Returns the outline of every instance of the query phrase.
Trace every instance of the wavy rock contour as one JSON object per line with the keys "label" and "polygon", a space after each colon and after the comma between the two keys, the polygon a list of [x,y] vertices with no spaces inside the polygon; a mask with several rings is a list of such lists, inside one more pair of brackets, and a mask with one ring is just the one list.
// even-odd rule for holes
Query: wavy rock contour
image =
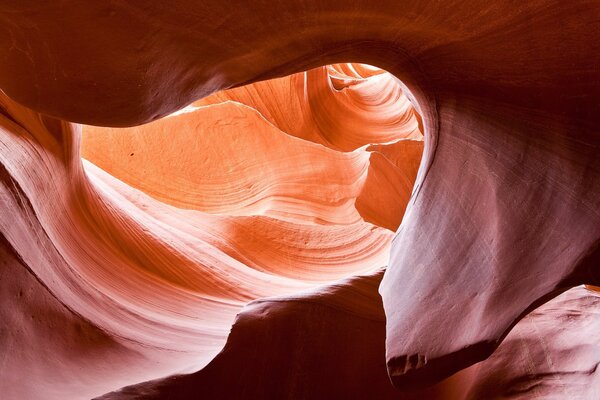
{"label": "wavy rock contour", "polygon": [[[119,338],[184,353],[200,347],[195,367],[209,361],[198,357],[203,344],[193,340],[198,330],[222,344],[234,316],[243,303],[257,297],[291,293],[316,285],[318,280],[276,276],[277,285],[267,285],[271,275],[240,260],[223,262],[227,240],[215,234],[206,239],[208,222],[199,229],[188,213],[157,205],[169,211],[152,216],[137,210],[154,209],[154,201],[98,172],[84,172],[79,162],[77,127],[64,121],[106,126],[132,126],[161,118],[217,91],[350,60],[381,66],[400,79],[403,96],[410,96],[422,118],[426,142],[421,165],[403,220],[391,245],[391,257],[380,287],[386,319],[386,354],[388,371],[395,385],[403,389],[432,384],[490,356],[525,315],[567,289],[583,284],[600,285],[600,167],[598,126],[600,9],[594,0],[558,3],[544,0],[519,4],[472,1],[459,4],[419,1],[346,3],[310,0],[302,3],[253,4],[182,0],[168,3],[83,3],[71,1],[41,6],[28,0],[0,4],[0,44],[5,51],[0,63],[0,88],[17,103],[2,98],[1,162],[5,169],[2,232],[16,260],[9,265],[25,266],[66,306]],[[311,120],[311,142],[330,144],[331,150],[354,151],[366,136],[351,131],[347,137],[329,132],[338,128],[327,115]],[[314,69],[315,79],[350,97],[357,80],[371,73],[333,65],[328,73]],[[370,202],[362,203],[357,199],[354,206],[361,218],[393,229],[400,219],[391,221]],[[211,324],[201,327],[194,318],[176,306],[189,300],[209,316],[214,303],[231,312],[207,317]],[[369,157],[373,182],[388,182],[391,172],[373,151]],[[310,217],[323,214],[332,220],[348,210],[315,210],[311,204]],[[325,95],[316,95],[314,105],[339,112],[341,105],[318,103]],[[226,271],[227,278],[208,279],[201,271]],[[274,113],[264,118],[286,133]],[[284,213],[305,217],[305,213],[292,213],[288,197]],[[124,294],[130,287],[140,291],[134,299]],[[340,277],[358,272],[340,267]],[[241,280],[253,283],[237,292]],[[289,134],[304,138],[300,129]],[[233,271],[245,277],[235,281]],[[363,97],[356,104],[371,104]],[[208,214],[207,219],[227,217]]]}

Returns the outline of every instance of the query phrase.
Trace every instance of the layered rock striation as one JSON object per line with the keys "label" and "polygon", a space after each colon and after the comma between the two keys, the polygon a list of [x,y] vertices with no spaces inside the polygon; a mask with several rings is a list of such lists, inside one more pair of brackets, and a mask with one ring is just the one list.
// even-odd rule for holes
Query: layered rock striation
{"label": "layered rock striation", "polygon": [[[518,3],[469,1],[458,4],[428,1],[247,3],[182,0],[139,4],[65,2],[43,5],[28,1],[10,1],[0,5],[0,89],[0,133],[3,317],[11,323],[2,330],[1,390],[9,398],[89,398],[141,381],[162,380],[108,396],[185,395],[194,382],[223,382],[225,372],[244,361],[250,370],[229,388],[231,396],[299,397],[361,395],[371,390],[381,396],[439,395],[443,398],[594,398],[598,396],[597,293],[592,287],[600,285],[600,147],[598,103],[600,96],[600,9],[596,1]],[[349,385],[303,373],[308,362],[326,369],[337,368]],[[300,350],[310,343],[334,343],[327,354]],[[364,369],[338,355],[336,345],[351,349]],[[310,326],[315,341],[291,333]],[[394,392],[379,372],[385,369],[400,392]],[[226,339],[236,316],[249,301],[276,296],[246,306]],[[274,338],[289,335],[291,350]],[[203,369],[185,378],[164,378]]]}

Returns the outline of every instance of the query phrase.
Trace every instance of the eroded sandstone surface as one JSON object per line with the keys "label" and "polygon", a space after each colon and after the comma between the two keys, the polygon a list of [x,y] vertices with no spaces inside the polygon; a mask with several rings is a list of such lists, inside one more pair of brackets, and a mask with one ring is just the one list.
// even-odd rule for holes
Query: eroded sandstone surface
{"label": "eroded sandstone surface", "polygon": [[551,398],[598,399],[600,249],[600,40],[600,8],[596,1],[467,2],[393,1],[247,3],[180,0],[168,3],[8,1],[0,5],[0,181],[0,266],[1,270],[0,391],[7,399],[168,398],[430,398],[434,399]]}

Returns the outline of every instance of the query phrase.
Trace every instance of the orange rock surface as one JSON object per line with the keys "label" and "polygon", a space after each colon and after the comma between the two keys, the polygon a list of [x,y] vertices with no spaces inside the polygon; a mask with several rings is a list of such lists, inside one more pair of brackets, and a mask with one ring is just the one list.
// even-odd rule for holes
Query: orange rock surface
{"label": "orange rock surface", "polygon": [[[4,251],[11,261],[5,269],[26,268],[36,277],[42,292],[57,298],[49,310],[42,307],[41,321],[25,328],[30,334],[12,339],[20,343],[5,362],[17,368],[1,370],[9,398],[88,398],[129,384],[202,368],[223,348],[235,316],[247,301],[270,296],[289,295],[345,277],[379,270],[387,261],[392,231],[398,225],[416,175],[422,141],[404,138],[405,125],[416,125],[413,109],[404,96],[398,96],[398,101],[409,117],[393,122],[399,130],[396,138],[387,135],[365,137],[360,147],[346,153],[282,131],[250,105],[229,101],[191,107],[158,121],[135,128],[102,128],[69,124],[38,114],[3,97],[5,186],[4,209],[17,211],[3,214]],[[76,330],[62,340],[95,350],[97,341],[108,342],[98,349],[101,360],[79,366],[67,349],[53,350],[52,341],[44,351],[49,359],[77,367],[80,375],[90,377],[75,385],[48,366],[37,366],[27,387],[13,384],[32,366],[31,344],[44,330],[36,325],[56,324],[58,320],[84,331],[81,338]],[[379,193],[370,189],[388,176],[401,176],[407,183],[402,188]],[[391,155],[408,150],[410,161],[405,166]],[[382,199],[390,204],[391,217],[376,211]],[[360,210],[370,208],[369,218],[363,218]],[[106,362],[114,364],[110,373],[104,371]],[[369,141],[388,143],[369,147]],[[47,317],[55,313],[67,314],[60,317]]]}
{"label": "orange rock surface", "polygon": [[598,399],[598,287],[600,283],[600,113],[600,8],[594,0],[571,2],[440,2],[425,0],[340,2],[335,0],[255,3],[177,0],[170,2],[62,2],[50,4],[21,0],[0,3],[0,248],[0,318],[0,393],[7,399],[168,398],[429,398],[433,399],[554,398]]}

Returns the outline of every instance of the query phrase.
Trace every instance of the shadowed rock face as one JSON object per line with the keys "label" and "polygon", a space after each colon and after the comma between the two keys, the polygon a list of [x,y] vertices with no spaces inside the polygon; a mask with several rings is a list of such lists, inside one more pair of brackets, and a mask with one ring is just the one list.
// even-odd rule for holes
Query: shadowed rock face
{"label": "shadowed rock face", "polygon": [[536,398],[561,399],[565,398],[588,399],[597,398],[600,394],[598,370],[600,349],[598,347],[598,324],[600,320],[598,309],[600,298],[597,293],[587,291],[582,287],[577,287],[566,292],[535,310],[516,325],[492,356],[482,363],[474,379],[474,383],[468,398],[472,399],[495,398],[512,398],[519,399]]}
{"label": "shadowed rock face", "polygon": [[[424,1],[355,2],[315,1],[254,4],[203,1],[147,2],[143,4],[63,2],[49,6],[22,0],[0,4],[0,87],[8,97],[0,98],[0,163],[4,166],[1,229],[6,249],[5,271],[27,268],[62,306],[55,321],[71,321],[66,336],[83,341],[72,326],[91,332],[81,347],[106,343],[100,359],[123,354],[132,383],[197,370],[210,362],[224,344],[235,315],[247,301],[267,296],[285,296],[303,290],[322,290],[324,282],[388,265],[379,288],[383,300],[387,370],[394,386],[405,389],[431,385],[494,354],[489,359],[454,376],[440,394],[476,398],[546,396],[598,397],[597,350],[583,333],[591,332],[597,307],[596,296],[577,288],[556,299],[559,312],[548,304],[521,321],[525,315],[567,289],[581,284],[600,285],[600,146],[598,100],[600,96],[600,9],[596,1],[519,3],[471,1],[455,4]],[[212,96],[249,106],[269,121],[246,148],[263,149],[258,138],[270,138],[279,130],[290,134],[308,158],[326,152],[316,188],[332,187],[324,175],[349,178],[328,200],[301,196],[302,210],[293,208],[294,191],[277,187],[247,196],[248,204],[201,202],[206,196],[184,196],[200,173],[184,163],[178,165],[189,181],[170,186],[165,182],[144,189],[154,200],[86,162],[85,173],[79,160],[79,126],[64,121],[106,126],[132,126],[158,119],[217,91],[234,87],[233,91]],[[369,67],[331,66],[292,77],[270,96],[267,82],[245,90],[242,85],[350,60],[381,66],[403,81],[395,90],[418,101],[426,142],[414,190],[395,190],[394,182],[410,187],[410,175],[394,161],[411,152],[402,144],[388,144],[352,127],[370,120],[380,138],[386,137],[390,114],[370,119],[356,109],[357,78],[380,79]],[[126,384],[100,363],[67,364],[68,354],[57,345],[56,360],[67,369],[82,369],[99,380],[93,385],[78,383],[56,390],[52,396],[92,397]],[[273,304],[273,320],[260,318],[264,306],[253,304],[238,319],[238,330],[252,338],[262,322],[286,332],[285,312]],[[404,109],[403,138],[417,137],[418,118],[400,95],[387,110]],[[131,172],[129,184],[143,185],[143,174],[107,153],[108,169]],[[49,324],[28,327],[21,349],[22,361],[35,356],[29,345]],[[240,362],[226,350],[207,368],[215,372],[228,359]],[[36,370],[38,382],[54,382],[49,364]],[[38,389],[17,388],[10,392],[15,398],[40,396]],[[2,366],[3,382],[17,382],[21,372]],[[299,308],[302,324],[315,324],[313,310]],[[377,365],[377,356],[358,346],[357,357]],[[299,100],[277,111],[275,105],[290,92]],[[374,377],[373,390],[383,396],[389,393],[382,380]],[[265,255],[243,249],[261,249],[257,243],[275,243]],[[329,117],[329,113],[348,113],[350,125]],[[382,338],[373,326],[364,336],[375,343]],[[386,262],[389,234],[401,221]],[[369,90],[383,91],[371,83],[358,103],[366,106]],[[285,206],[255,205],[271,196]],[[161,163],[147,176],[160,176],[169,166]],[[343,318],[350,331],[361,324]],[[183,114],[174,117],[183,125],[191,120]],[[265,240],[243,232],[266,232]],[[336,102],[336,90],[346,93],[345,100]],[[252,89],[264,95],[252,104]],[[238,336],[232,336],[227,348],[235,349]],[[237,105],[235,113],[256,115]],[[352,228],[338,228],[341,221],[351,221]],[[96,141],[112,149],[112,139]],[[304,230],[308,220],[321,227]],[[354,346],[359,335],[343,339]],[[302,168],[292,178],[303,181]],[[126,137],[114,151],[129,145]],[[157,152],[165,142],[147,148]],[[193,211],[177,209],[184,202]],[[284,118],[294,109],[294,121]],[[281,170],[271,173],[281,182]],[[324,332],[337,332],[328,324]]]}
{"label": "shadowed rock face", "polygon": [[432,387],[407,393],[393,390],[385,375],[384,350],[385,319],[377,289],[382,273],[369,276],[362,276],[294,296],[256,301],[247,306],[238,316],[223,350],[206,368],[194,374],[170,377],[125,388],[98,398],[104,400],[147,399],[234,398],[318,398],[439,399],[527,399],[534,398],[563,399],[594,399],[600,394],[599,378],[596,372],[600,358],[599,337],[600,319],[598,294],[580,287],[568,291],[531,313],[518,323],[491,357]]}
{"label": "shadowed rock face", "polygon": [[377,288],[382,276],[381,272],[373,275],[357,277],[320,288],[316,291],[301,293],[291,296],[258,300],[246,306],[238,316],[223,350],[206,368],[194,374],[144,383],[104,396],[100,399],[185,399],[197,397],[214,399],[221,398],[306,398],[366,398],[391,399],[398,398],[398,393],[390,383],[386,373],[384,352],[385,320]]}

